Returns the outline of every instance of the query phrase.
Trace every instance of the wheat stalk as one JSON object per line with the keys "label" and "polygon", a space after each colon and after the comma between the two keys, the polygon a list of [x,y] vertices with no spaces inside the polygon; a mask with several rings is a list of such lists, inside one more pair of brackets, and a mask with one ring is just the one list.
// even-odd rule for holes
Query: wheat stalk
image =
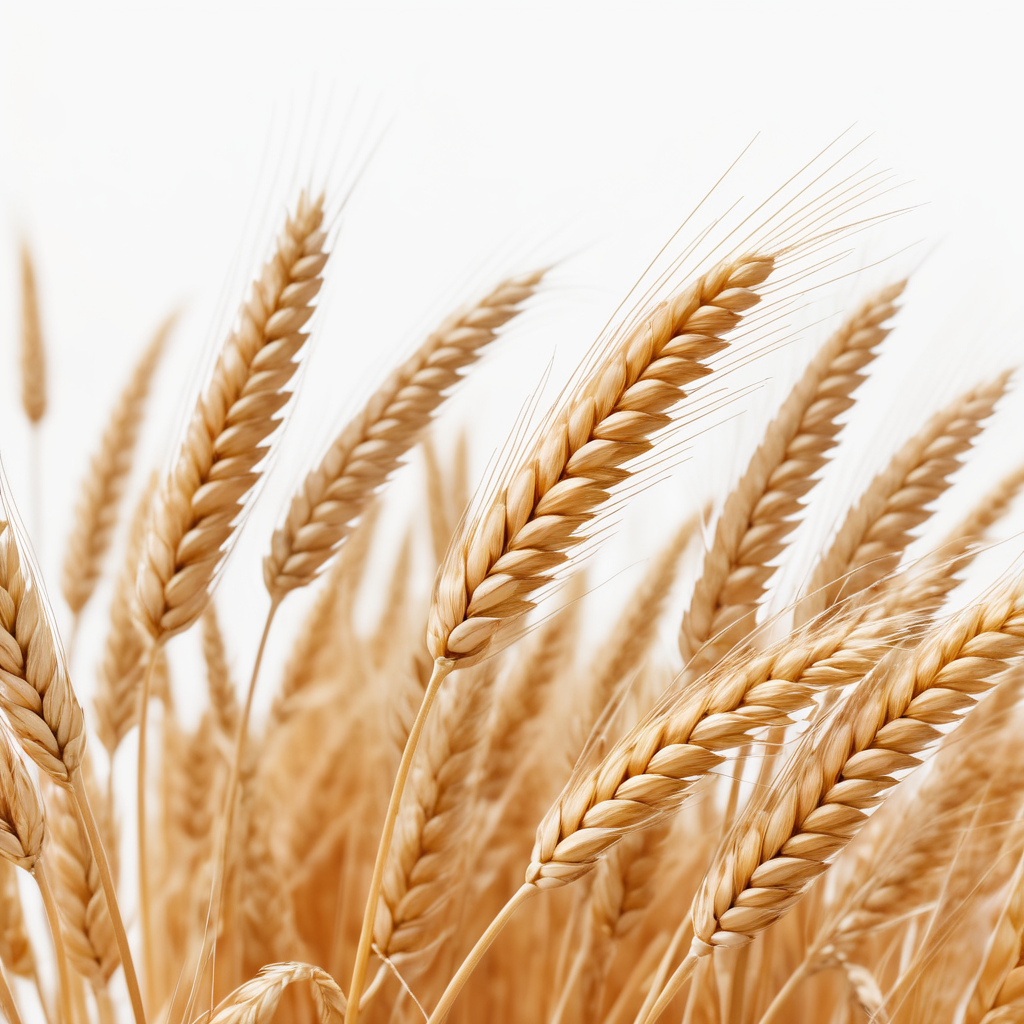
{"label": "wheat stalk", "polygon": [[95,590],[117,518],[120,501],[130,471],[150,387],[166,342],[176,318],[173,314],[161,324],[133,370],[111,413],[101,439],[99,450],[93,455],[88,472],[82,481],[62,570],[61,585],[64,596],[76,620]]}
{"label": "wheat stalk", "polygon": [[379,488],[397,468],[403,455],[414,445],[451,388],[460,378],[460,372],[473,364],[496,337],[498,329],[519,313],[521,305],[533,295],[546,271],[539,271],[507,280],[469,309],[453,314],[373,395],[364,408],[343,430],[314,469],[309,472],[293,498],[282,526],[273,535],[270,554],[264,559],[264,579],[272,600],[279,601],[290,591],[309,584],[338,549]]}
{"label": "wheat stalk", "polygon": [[46,369],[46,355],[41,326],[35,270],[31,252],[27,244],[23,241],[20,252],[21,282],[21,397],[23,409],[30,422],[36,425],[45,416],[47,404]]}
{"label": "wheat stalk", "polygon": [[905,280],[878,291],[841,325],[811,360],[772,421],[746,469],[725,503],[679,633],[680,650],[695,677],[703,673],[752,630],[756,611],[789,534],[796,526],[803,499],[817,483],[816,475],[837,443],[843,425],[837,419],[853,405],[852,394],[865,378],[864,372],[890,330],[882,326],[895,315]]}

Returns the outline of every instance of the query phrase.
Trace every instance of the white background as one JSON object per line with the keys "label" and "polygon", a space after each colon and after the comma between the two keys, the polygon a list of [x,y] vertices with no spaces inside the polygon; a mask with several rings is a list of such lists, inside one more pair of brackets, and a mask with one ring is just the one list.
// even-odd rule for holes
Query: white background
{"label": "white background", "polygon": [[[321,330],[280,460],[218,593],[239,678],[247,672],[265,606],[258,564],[290,484],[389,363],[453,304],[507,271],[526,269],[544,255],[569,256],[542,302],[452,404],[444,429],[472,424],[475,465],[481,470],[555,351],[554,380],[562,379],[657,248],[752,138],[742,190],[756,202],[849,126],[867,156],[908,184],[898,203],[925,204],[909,219],[864,241],[858,266],[920,243],[870,280],[916,269],[898,334],[856,414],[862,446],[851,445],[834,498],[824,495],[817,530],[826,532],[842,504],[931,408],[991,370],[1019,360],[1022,251],[1020,8],[1015,4],[433,4],[187,3],[120,5],[5,3],[0,26],[0,446],[16,495],[27,491],[26,432],[18,400],[16,243],[24,231],[37,255],[52,381],[44,435],[44,503],[37,543],[60,616],[57,578],[75,492],[108,410],[148,334],[171,307],[184,308],[147,426],[140,465],[164,458],[197,369],[241,297],[245,273],[265,251],[293,173],[304,175],[311,145],[333,151],[346,114],[355,111],[335,169],[358,165],[358,142],[383,138],[352,201],[337,247]],[[706,439],[657,501],[673,520],[686,503],[719,494],[739,470],[772,406],[822,331],[756,369],[770,383],[748,403],[748,415]],[[963,484],[961,504],[1023,455],[1013,400]],[[598,571],[609,580],[650,552],[660,539],[628,521]],[[110,594],[105,586],[90,606],[76,665],[79,689],[88,694]],[[865,289],[847,279],[823,297],[813,318],[839,313]],[[264,701],[303,601],[297,597],[271,649]],[[420,495],[414,469],[395,485],[394,530]],[[174,656],[195,667],[186,638]]]}

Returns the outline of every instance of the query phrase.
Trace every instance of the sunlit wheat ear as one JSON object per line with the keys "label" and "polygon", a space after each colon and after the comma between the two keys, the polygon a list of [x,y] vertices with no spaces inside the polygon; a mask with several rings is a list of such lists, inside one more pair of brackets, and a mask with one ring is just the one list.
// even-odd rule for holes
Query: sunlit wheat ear
{"label": "sunlit wheat ear", "polygon": [[240,986],[217,1008],[207,1024],[268,1024],[273,1019],[284,992],[289,986],[304,982],[309,983],[321,1024],[342,1020],[346,1006],[344,994],[330,976],[320,968],[298,963],[283,963],[263,967],[258,977]]}
{"label": "sunlit wheat ear", "polygon": [[41,326],[34,264],[28,244],[23,242],[20,253],[21,279],[21,393],[22,405],[26,415],[33,424],[37,423],[45,416],[47,405],[46,355]]}
{"label": "sunlit wheat ear", "polygon": [[98,581],[116,522],[122,494],[129,474],[151,384],[167,339],[176,319],[172,315],[161,324],[133,370],[111,413],[101,439],[99,449],[92,457],[88,471],[82,481],[62,570],[61,585],[65,599],[73,612],[79,613],[91,597]]}
{"label": "sunlit wheat ear", "polygon": [[266,263],[216,361],[209,383],[200,395],[175,461],[156,494],[137,582],[141,623],[157,643],[190,627],[201,614],[230,543],[239,528],[281,418],[292,392],[287,389],[308,336],[303,329],[315,312],[313,301],[322,286],[322,273],[326,263],[323,195],[312,200],[303,192],[279,236],[272,258]]}
{"label": "sunlit wheat ear", "polygon": [[308,474],[292,500],[283,524],[273,535],[270,554],[264,560],[264,580],[272,598],[279,601],[287,592],[310,583],[340,546],[381,485],[398,468],[401,458],[412,448],[463,371],[479,359],[485,347],[495,340],[498,330],[520,312],[522,304],[533,295],[546,272],[539,271],[505,281],[476,304],[451,316],[394,372],[332,444],[317,466]]}
{"label": "sunlit wheat ear", "polygon": [[895,315],[906,282],[899,282],[875,294],[844,322],[812,359],[776,415],[746,469],[726,501],[679,632],[680,650],[693,676],[699,676],[753,629],[756,611],[790,533],[796,528],[804,497],[812,490],[843,428],[838,419],[855,403],[852,395],[865,378],[865,372],[890,330],[882,326]]}
{"label": "sunlit wheat ear", "polygon": [[467,660],[484,655],[500,627],[517,619],[534,606],[530,596],[547,584],[585,538],[583,531],[616,486],[631,476],[625,464],[653,448],[652,435],[672,422],[668,411],[686,396],[685,387],[712,372],[704,362],[727,346],[724,336],[741,322],[743,312],[760,302],[756,288],[772,273],[773,257],[750,254],[721,264],[664,302],[629,331],[547,425],[524,460],[508,474],[498,494],[469,518],[452,544],[436,580],[428,627],[428,647],[434,659]]}
{"label": "sunlit wheat ear", "polygon": [[789,909],[867,821],[868,811],[882,802],[899,778],[922,763],[940,736],[940,727],[954,727],[1007,668],[1024,657],[1024,586],[1017,579],[925,636],[914,650],[897,656],[861,687],[848,704],[802,741],[802,756],[737,823],[733,837],[716,858],[694,904],[695,952],[705,953],[715,946],[743,945]]}
{"label": "sunlit wheat ear", "polygon": [[835,604],[837,600],[855,595],[883,579],[895,568],[913,537],[912,532],[932,514],[929,507],[950,485],[949,477],[961,467],[963,459],[1009,385],[1010,372],[1005,372],[991,381],[970,389],[928,420],[924,427],[904,444],[885,469],[876,476],[841,525],[830,547],[818,561],[796,613],[799,621],[807,621]]}

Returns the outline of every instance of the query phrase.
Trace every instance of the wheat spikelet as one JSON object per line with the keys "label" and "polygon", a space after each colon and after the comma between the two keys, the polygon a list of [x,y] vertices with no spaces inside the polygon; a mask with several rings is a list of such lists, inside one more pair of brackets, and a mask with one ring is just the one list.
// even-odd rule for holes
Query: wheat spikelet
{"label": "wheat spikelet", "polygon": [[865,812],[880,803],[897,781],[892,775],[916,768],[940,734],[935,726],[955,724],[995,682],[997,676],[1024,653],[1024,604],[1020,580],[928,634],[916,648],[892,662],[879,680],[859,690],[858,699],[842,709],[819,734],[810,733],[792,778],[784,776],[738,822],[734,838],[716,857],[694,905],[694,950],[700,954],[714,947],[742,945],[787,911],[868,819]]}
{"label": "wheat spikelet", "polygon": [[858,680],[875,665],[906,626],[897,619],[862,619],[852,615],[786,639],[767,653],[724,661],[701,687],[685,691],[667,705],[655,709],[615,746],[598,766],[572,779],[540,824],[525,881],[531,885],[549,889],[574,881],[592,869],[600,856],[622,836],[653,823],[662,813],[677,806],[696,782],[726,760],[720,752],[741,746],[759,729],[788,724],[792,713],[809,706],[821,689]]}
{"label": "wheat spikelet", "polygon": [[230,676],[220,624],[215,603],[212,598],[203,613],[201,620],[202,650],[205,663],[210,701],[218,727],[224,735],[230,737],[235,735],[239,718],[238,700],[233,682]]}
{"label": "wheat spikelet", "polygon": [[39,768],[61,784],[68,785],[72,774],[80,765],[85,745],[84,716],[70,685],[40,580],[34,578],[26,565],[11,522],[0,519],[0,703],[16,737]]}
{"label": "wheat spikelet", "polygon": [[[71,794],[59,787],[51,786],[47,798],[49,828],[47,858],[54,871],[54,891],[61,917],[69,960],[76,971],[97,986],[105,987],[121,962],[98,871],[85,830],[79,822]],[[111,824],[100,819],[108,848],[116,848]]]}
{"label": "wheat spikelet", "polygon": [[150,386],[162,352],[175,320],[173,315],[162,323],[140,359],[112,411],[101,440],[99,450],[93,455],[88,472],[82,481],[62,570],[61,587],[68,605],[77,616],[94,592],[110,542],[125,484],[130,471]]}
{"label": "wheat spikelet", "polygon": [[217,360],[209,384],[199,397],[174,465],[155,496],[147,540],[139,568],[138,591],[140,620],[157,643],[190,627],[201,614],[248,496],[261,476],[258,468],[268,453],[267,441],[281,423],[279,415],[291,396],[287,388],[308,335],[302,330],[316,309],[311,303],[320,290],[326,260],[323,197],[311,200],[303,193],[278,239],[274,254],[264,268]]}
{"label": "wheat spikelet", "polygon": [[134,610],[136,574],[146,534],[151,500],[156,486],[155,474],[137,504],[132,519],[123,563],[115,582],[109,616],[110,623],[97,676],[97,687],[94,704],[98,737],[111,758],[138,719],[139,698],[149,646],[148,637],[140,630]]}
{"label": "wheat spikelet", "polygon": [[775,568],[773,564],[798,521],[803,499],[817,482],[816,473],[823,467],[843,428],[837,419],[855,403],[851,396],[864,379],[864,371],[890,330],[881,326],[895,315],[905,280],[881,290],[861,306],[817,352],[779,410],[744,473],[726,501],[679,633],[680,650],[695,677],[703,673],[752,629],[757,608]]}
{"label": "wheat spikelet", "polygon": [[986,384],[971,389],[934,416],[894,456],[885,470],[878,474],[845,519],[828,551],[822,556],[812,575],[797,615],[803,622],[832,606],[839,597],[849,597],[880,581],[894,569],[911,538],[911,531],[928,518],[927,507],[949,487],[949,476],[959,468],[961,459],[1006,390],[1010,375],[1008,371]]}
{"label": "wheat spikelet", "polygon": [[264,967],[257,978],[242,985],[219,1005],[207,1024],[268,1024],[272,1020],[284,993],[289,986],[306,981],[310,981],[320,1024],[342,1020],[346,1006],[345,997],[337,985],[325,971],[307,964],[283,963]]}
{"label": "wheat spikelet", "polygon": [[623,337],[604,359],[581,390],[571,396],[497,496],[465,524],[437,574],[428,627],[428,647],[434,659],[462,660],[483,655],[501,624],[512,622],[533,606],[529,596],[552,580],[551,572],[568,560],[568,551],[582,542],[581,528],[592,520],[612,489],[631,475],[622,465],[652,449],[651,435],[672,421],[665,412],[686,396],[683,387],[711,373],[704,361],[727,346],[723,338],[760,299],[755,289],[771,274],[773,257],[753,254],[723,263],[662,303]]}
{"label": "wheat spikelet", "polygon": [[35,959],[26,929],[21,902],[18,893],[15,868],[4,858],[0,863],[0,961],[6,970],[21,977],[30,978],[35,975]]}
{"label": "wheat spikelet", "polygon": [[35,272],[31,252],[27,244],[22,242],[20,254],[21,278],[21,396],[23,409],[31,423],[36,424],[45,416],[47,405],[46,355],[41,326]]}
{"label": "wheat spikelet", "polygon": [[546,272],[540,271],[505,281],[472,308],[453,315],[380,387],[357,417],[345,427],[316,467],[307,476],[293,498],[282,526],[273,535],[270,554],[264,560],[264,580],[273,600],[280,600],[288,592],[311,582],[337,550],[378,489],[396,469],[403,455],[412,447],[444,399],[446,391],[460,379],[460,372],[478,359],[483,349],[495,339],[498,329],[516,316],[522,303],[531,297]]}

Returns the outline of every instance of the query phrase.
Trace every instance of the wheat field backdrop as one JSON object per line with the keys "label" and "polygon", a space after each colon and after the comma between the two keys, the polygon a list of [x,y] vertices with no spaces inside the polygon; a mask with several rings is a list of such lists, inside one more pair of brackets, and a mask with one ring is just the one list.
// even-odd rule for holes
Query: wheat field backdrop
{"label": "wheat field backdrop", "polygon": [[0,194],[8,210],[0,279],[0,1013],[12,1024],[443,1024],[732,1024],[1024,1022],[1024,603],[1018,226],[1021,222],[1011,23],[890,7],[824,25],[800,7],[644,10],[348,8],[302,5],[165,12],[55,6],[17,12],[0,41]]}

